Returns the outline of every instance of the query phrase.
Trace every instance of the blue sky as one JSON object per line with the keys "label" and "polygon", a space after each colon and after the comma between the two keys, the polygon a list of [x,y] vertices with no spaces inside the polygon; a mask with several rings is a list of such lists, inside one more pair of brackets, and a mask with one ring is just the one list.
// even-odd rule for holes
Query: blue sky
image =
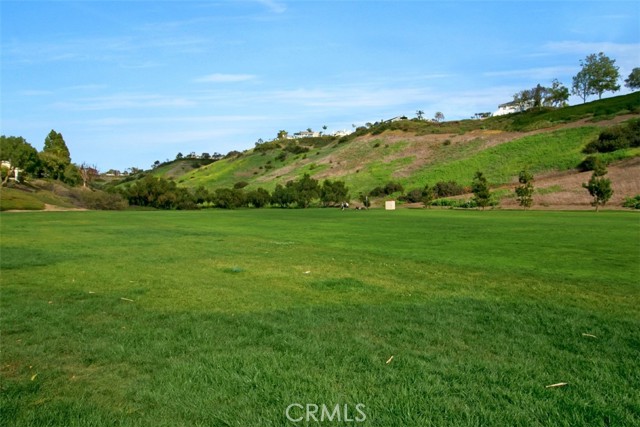
{"label": "blue sky", "polygon": [[569,88],[583,58],[600,50],[616,61],[623,79],[640,63],[640,1],[584,1],[349,1],[213,0],[205,1],[1,1],[1,134],[24,137],[39,151],[51,128],[63,134],[75,163],[87,162],[101,169],[149,168],[153,162],[175,158],[177,153],[225,152],[252,148],[258,139],[271,140],[281,128],[291,133],[309,128],[330,132],[401,115],[412,117],[421,109],[428,118],[441,111],[447,120],[467,118],[478,112],[495,111],[500,103],[511,101],[514,93],[557,78]]}

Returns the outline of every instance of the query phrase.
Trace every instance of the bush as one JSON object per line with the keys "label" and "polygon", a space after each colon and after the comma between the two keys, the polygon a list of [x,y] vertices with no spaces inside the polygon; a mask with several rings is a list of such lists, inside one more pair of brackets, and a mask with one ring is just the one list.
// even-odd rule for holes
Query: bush
{"label": "bush", "polygon": [[402,192],[404,191],[404,187],[399,183],[395,182],[389,182],[385,185],[384,190],[385,194],[388,195],[392,194],[396,192]]}
{"label": "bush", "polygon": [[606,164],[603,160],[596,156],[590,155],[585,158],[578,166],[578,170],[582,172],[590,171],[594,170],[598,167],[606,166]]}
{"label": "bush", "polygon": [[414,203],[421,202],[423,198],[423,190],[421,189],[413,189],[399,199],[410,203]]}
{"label": "bush", "polygon": [[636,195],[635,197],[626,197],[623,203],[623,207],[635,209],[640,209],[640,195]]}
{"label": "bush", "polygon": [[240,182],[236,182],[233,187],[235,189],[241,189],[249,185],[249,183],[245,181],[238,181]]}
{"label": "bush", "polygon": [[151,207],[159,209],[193,209],[197,207],[192,196],[187,189],[178,187],[175,182],[161,178],[157,178],[150,175],[146,175],[141,179],[128,186],[121,191],[122,196],[127,199],[130,205],[146,207]]}
{"label": "bush", "polygon": [[435,196],[438,198],[449,197],[464,194],[468,191],[461,185],[454,181],[447,181],[449,182],[440,181],[435,184],[434,189]]}
{"label": "bush", "polygon": [[598,139],[587,144],[583,150],[585,154],[604,153],[611,152],[631,147],[636,147],[640,146],[640,120],[632,120],[624,124],[606,129],[601,132]]}
{"label": "bush", "polygon": [[93,210],[122,210],[128,208],[128,202],[119,193],[113,193],[97,190],[93,190],[78,188],[72,190],[72,197],[78,201],[82,207]]}
{"label": "bush", "polygon": [[301,154],[309,152],[311,150],[307,147],[301,146],[297,144],[289,144],[283,149],[293,154]]}
{"label": "bush", "polygon": [[476,208],[477,206],[476,202],[473,199],[469,200],[442,199],[441,199],[437,199],[432,202],[431,206],[447,207],[456,208]]}
{"label": "bush", "polygon": [[369,192],[369,196],[372,197],[381,197],[386,195],[385,190],[383,187],[377,186]]}

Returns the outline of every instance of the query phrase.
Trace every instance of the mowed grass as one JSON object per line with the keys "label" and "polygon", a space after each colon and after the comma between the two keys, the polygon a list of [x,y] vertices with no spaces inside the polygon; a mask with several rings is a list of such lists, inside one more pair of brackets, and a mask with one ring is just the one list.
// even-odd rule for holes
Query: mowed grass
{"label": "mowed grass", "polygon": [[[289,421],[284,413],[290,404],[347,405],[349,421],[335,419],[308,425],[432,426],[631,426],[640,424],[640,216],[626,212],[548,212],[419,210],[348,212],[335,209],[293,210],[261,210],[182,212],[116,212],[6,213],[1,215],[1,292],[0,419],[5,426],[266,426],[307,425]],[[354,422],[357,404],[364,405],[365,422]],[[297,406],[290,415],[305,416]]]}

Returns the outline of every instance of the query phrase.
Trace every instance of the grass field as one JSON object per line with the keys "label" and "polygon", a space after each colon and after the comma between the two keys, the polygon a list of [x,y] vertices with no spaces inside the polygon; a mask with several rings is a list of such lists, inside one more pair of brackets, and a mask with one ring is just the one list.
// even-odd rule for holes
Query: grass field
{"label": "grass field", "polygon": [[287,419],[286,409],[294,420],[304,417],[306,405],[347,408],[347,422],[343,414],[307,425],[419,426],[640,426],[640,215],[627,212],[549,212],[421,210],[342,212],[336,209],[290,210],[259,210],[178,212],[71,212],[3,213],[0,217],[1,301],[0,424],[11,426],[290,426],[308,424]]}

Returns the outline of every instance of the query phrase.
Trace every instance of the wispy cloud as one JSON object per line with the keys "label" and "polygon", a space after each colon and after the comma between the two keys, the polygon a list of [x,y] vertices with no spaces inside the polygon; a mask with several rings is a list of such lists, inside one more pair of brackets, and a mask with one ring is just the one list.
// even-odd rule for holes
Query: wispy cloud
{"label": "wispy cloud", "polygon": [[75,111],[91,111],[121,109],[135,109],[158,108],[163,108],[167,107],[176,108],[192,107],[197,103],[184,97],[178,97],[166,95],[154,94],[121,93],[111,95],[92,97],[80,98],[73,100],[58,102],[52,105],[53,108],[70,110]]}
{"label": "wispy cloud", "polygon": [[532,80],[546,80],[556,78],[561,75],[565,75],[570,73],[575,72],[575,67],[555,66],[550,67],[538,67],[523,69],[506,70],[486,72],[482,74],[487,77],[505,77],[528,78]]}
{"label": "wispy cloud", "polygon": [[255,0],[259,3],[262,4],[268,8],[271,11],[275,13],[284,13],[287,9],[286,4],[285,6],[284,2],[273,0]]}
{"label": "wispy cloud", "polygon": [[231,83],[244,82],[256,79],[256,76],[251,74],[229,74],[215,73],[208,75],[204,76],[194,79],[195,82],[202,83]]}

